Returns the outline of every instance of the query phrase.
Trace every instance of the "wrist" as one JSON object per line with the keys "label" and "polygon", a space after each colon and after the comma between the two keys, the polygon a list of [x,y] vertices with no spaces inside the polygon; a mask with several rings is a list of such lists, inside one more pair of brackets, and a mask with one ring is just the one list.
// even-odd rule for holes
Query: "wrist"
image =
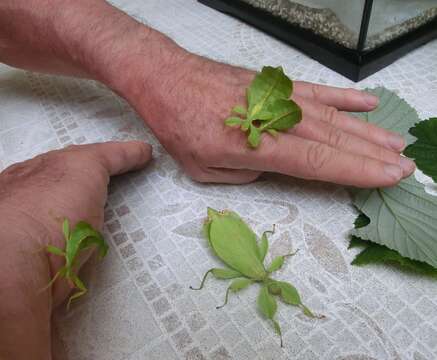
{"label": "wrist", "polygon": [[112,65],[102,81],[114,91],[129,101],[135,108],[147,106],[151,102],[153,98],[160,96],[161,90],[170,87],[172,81],[188,59],[194,56],[184,49],[179,46],[172,40],[159,32],[142,25],[137,29],[137,33],[125,47],[123,51],[123,55],[116,61]]}

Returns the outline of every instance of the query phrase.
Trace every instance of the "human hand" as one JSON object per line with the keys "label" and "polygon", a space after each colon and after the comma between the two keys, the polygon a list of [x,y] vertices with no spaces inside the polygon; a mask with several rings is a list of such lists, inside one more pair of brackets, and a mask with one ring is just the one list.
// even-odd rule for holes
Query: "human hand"
{"label": "human hand", "polygon": [[[343,111],[371,111],[379,100],[372,95],[352,89],[343,89],[295,81],[293,98],[303,109],[303,120],[290,131],[275,138],[265,134],[259,148],[255,150],[246,147],[246,136],[241,131],[224,126],[224,119],[230,115],[230,109],[237,104],[246,104],[245,90],[255,75],[252,71],[219,63],[193,55],[181,54],[179,64],[170,71],[166,68],[166,74],[158,74],[152,86],[150,76],[146,87],[153,88],[153,92],[136,92],[137,96],[124,95],[143,117],[170,154],[179,161],[190,176],[199,181],[206,182],[242,183],[253,181],[264,171],[275,172],[307,179],[312,179],[362,187],[377,187],[394,185],[414,171],[414,162],[399,155],[405,145],[404,141],[399,135],[354,118]],[[136,81],[142,81],[139,69]]]}
{"label": "human hand", "polygon": [[[341,111],[368,111],[374,108],[373,100],[366,101],[366,94],[353,90],[338,89],[296,81],[293,98],[303,109],[303,121],[289,132],[274,139],[265,134],[261,146],[256,150],[248,149],[243,132],[224,126],[224,119],[230,115],[230,109],[238,103],[245,104],[245,90],[255,74],[251,71],[219,63],[188,53],[162,34],[136,21],[102,0],[85,0],[69,2],[60,6],[57,0],[20,0],[0,5],[0,24],[4,23],[4,30],[0,25],[0,34],[4,34],[5,51],[0,55],[0,61],[33,70],[86,77],[99,80],[124,97],[133,105],[169,152],[195,180],[208,182],[242,183],[252,181],[264,171],[280,172],[287,175],[364,187],[391,186],[414,170],[414,163],[400,156],[404,141],[389,132],[350,117]],[[19,22],[16,14],[23,14]]]}
{"label": "human hand", "polygon": [[[44,154],[27,161],[13,165],[0,174],[0,284],[0,359],[29,359],[29,353],[33,359],[51,359],[50,350],[50,320],[52,309],[64,301],[71,289],[66,280],[57,280],[51,289],[43,291],[60,267],[64,265],[61,257],[49,255],[43,249],[49,244],[64,248],[65,244],[61,225],[63,218],[68,218],[72,226],[82,219],[97,229],[101,229],[103,224],[103,213],[107,195],[107,187],[110,176],[143,168],[151,158],[151,146],[138,142],[119,143],[109,143],[74,146]],[[80,260],[81,265],[91,253],[87,252]]]}

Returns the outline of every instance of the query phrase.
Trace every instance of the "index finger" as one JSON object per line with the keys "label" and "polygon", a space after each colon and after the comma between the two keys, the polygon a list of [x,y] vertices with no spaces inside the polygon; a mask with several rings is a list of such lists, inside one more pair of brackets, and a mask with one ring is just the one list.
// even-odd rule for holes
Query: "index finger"
{"label": "index finger", "polygon": [[378,105],[379,101],[378,97],[366,92],[350,88],[341,88],[306,82],[300,81],[294,81],[294,90],[293,94],[302,97],[312,100],[319,103],[335,107],[340,110],[349,111],[369,111],[374,109]]}

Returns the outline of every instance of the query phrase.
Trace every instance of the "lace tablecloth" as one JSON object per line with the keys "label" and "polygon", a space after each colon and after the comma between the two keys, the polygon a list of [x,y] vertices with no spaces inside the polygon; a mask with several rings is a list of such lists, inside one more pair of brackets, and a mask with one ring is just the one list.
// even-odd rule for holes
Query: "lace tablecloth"
{"label": "lace tablecloth", "polygon": [[[429,360],[437,358],[437,282],[382,266],[354,267],[348,265],[356,252],[347,250],[347,233],[355,216],[348,196],[342,187],[279,177],[270,177],[246,186],[215,186],[194,183],[182,172],[126,103],[99,84],[89,81],[33,74],[0,66],[0,168],[42,152],[68,145],[110,140],[141,139],[153,144],[156,161],[144,171],[113,179],[106,214],[104,233],[110,245],[109,255],[101,262],[93,261],[83,269],[90,292],[68,312],[62,311],[58,316],[57,325],[70,360],[211,359],[340,359],[348,360],[393,359]],[[164,32],[191,51],[222,61],[257,69],[266,64],[283,66],[288,74],[294,78],[340,86],[372,87],[381,85],[394,90],[417,108],[422,118],[437,114],[437,41],[431,42],[357,85],[293,49],[249,26],[190,0],[118,0],[115,4],[138,19]],[[271,252],[273,256],[297,249],[301,251],[278,273],[278,277],[293,282],[309,307],[326,316],[325,320],[312,320],[305,317],[295,308],[280,304],[278,319],[283,328],[285,348],[281,349],[271,326],[256,311],[257,285],[231,298],[229,304],[219,311],[214,308],[223,301],[227,282],[210,279],[203,291],[193,292],[187,288],[198,283],[204,271],[218,264],[200,234],[200,226],[208,206],[233,209],[246,218],[259,233],[277,223],[277,231],[271,238]]]}

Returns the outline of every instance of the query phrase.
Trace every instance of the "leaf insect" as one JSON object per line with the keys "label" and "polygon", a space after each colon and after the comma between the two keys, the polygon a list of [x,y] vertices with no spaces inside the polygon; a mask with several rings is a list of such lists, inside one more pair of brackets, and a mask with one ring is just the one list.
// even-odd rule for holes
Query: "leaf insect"
{"label": "leaf insect", "polygon": [[93,246],[97,247],[99,252],[99,257],[102,258],[108,253],[108,246],[101,233],[96,230],[89,224],[83,221],[78,222],[71,231],[68,219],[64,219],[62,227],[65,241],[65,251],[55,246],[51,245],[46,245],[46,251],[51,254],[63,257],[65,258],[65,265],[61,267],[47,286],[46,289],[52,286],[59,277],[67,279],[72,287],[78,289],[69,299],[67,305],[68,310],[72,301],[84,295],[88,291],[84,284],[79,278],[76,270],[78,263],[79,254],[83,251]]}
{"label": "leaf insect", "polygon": [[227,304],[230,292],[235,293],[242,290],[255,283],[259,283],[261,287],[257,301],[258,308],[262,315],[271,321],[276,332],[280,337],[281,348],[283,346],[281,328],[275,318],[277,303],[275,296],[279,297],[284,303],[300,307],[305,315],[312,317],[316,317],[302,302],[299,294],[296,288],[287,282],[272,279],[271,274],[282,267],[286,258],[296,253],[279,256],[273,259],[269,266],[265,267],[264,262],[269,247],[267,233],[273,233],[274,229],[263,233],[259,242],[256,235],[244,221],[234,212],[226,210],[221,212],[208,207],[208,217],[204,225],[204,233],[213,252],[228,267],[224,268],[212,268],[205,273],[198,288],[189,287],[193,290],[201,290],[204,286],[208,274],[212,274],[216,279],[233,279],[226,292],[223,305],[218,306],[217,309],[221,308]]}
{"label": "leaf insect", "polygon": [[290,99],[293,89],[293,83],[291,79],[287,77],[283,71],[282,67],[275,68],[270,66],[264,66],[261,72],[257,73],[246,91],[247,104],[247,108],[241,105],[233,106],[232,113],[236,115],[228,117],[225,121],[226,126],[239,127],[243,132],[247,133],[248,145],[253,148],[257,148],[261,141],[261,135],[264,131],[277,138],[279,132],[284,132],[293,127],[302,120],[302,110],[295,102]]}

